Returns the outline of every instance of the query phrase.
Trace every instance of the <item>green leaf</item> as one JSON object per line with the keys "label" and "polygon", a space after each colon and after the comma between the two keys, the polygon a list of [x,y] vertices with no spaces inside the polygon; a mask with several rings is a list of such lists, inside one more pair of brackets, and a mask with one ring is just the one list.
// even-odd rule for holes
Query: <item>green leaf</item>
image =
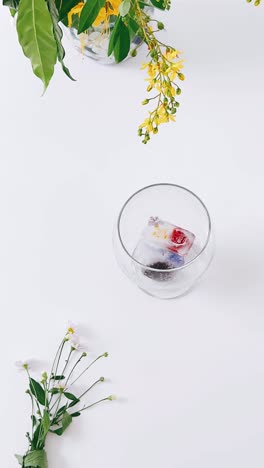
{"label": "green leaf", "polygon": [[121,21],[121,17],[119,15],[115,22],[114,27],[111,34],[109,42],[108,51],[108,56],[110,56],[111,55],[113,51],[119,34],[121,26],[120,25]]}
{"label": "green leaf", "polygon": [[54,67],[57,60],[57,48],[53,33],[53,26],[47,4],[45,0],[20,0],[18,9],[17,28],[19,41],[25,55],[27,57],[31,60],[33,71],[37,77],[41,79],[44,85],[44,92],[47,87],[54,72]]}
{"label": "green leaf", "polygon": [[55,430],[50,430],[50,432],[55,434],[59,436],[60,436],[64,433],[63,432],[62,428],[59,428]]}
{"label": "green leaf", "polygon": [[76,413],[72,413],[71,416],[73,417],[77,417],[81,415],[81,413],[79,412],[74,412]]}
{"label": "green leaf", "polygon": [[59,13],[59,20],[60,20],[66,17],[70,10],[80,2],[80,0],[56,0],[56,6]]}
{"label": "green leaf", "polygon": [[14,9],[16,10],[18,6],[19,2],[19,0],[3,0],[3,4],[4,6],[8,6],[9,8]]}
{"label": "green leaf", "polygon": [[140,27],[136,21],[132,18],[129,18],[128,25],[129,27],[135,35],[139,34],[140,28]]}
{"label": "green leaf", "polygon": [[122,0],[124,1],[120,4],[119,9],[120,16],[123,17],[127,15],[130,9],[131,5],[131,4],[130,0]]}
{"label": "green leaf", "polygon": [[166,7],[165,0],[150,0],[154,7],[159,8],[157,9],[165,10]]}
{"label": "green leaf", "polygon": [[67,428],[68,428],[72,421],[72,416],[67,412],[66,411],[63,415],[62,420],[62,426],[63,434]]}
{"label": "green leaf", "polygon": [[41,436],[42,440],[45,440],[45,438],[50,428],[50,421],[49,414],[47,410],[44,410],[42,419],[41,424]]}
{"label": "green leaf", "polygon": [[29,452],[26,456],[24,460],[24,467],[27,468],[27,467],[34,468],[48,468],[47,458],[46,453],[44,450],[36,450]]}
{"label": "green leaf", "polygon": [[41,405],[45,406],[46,401],[45,394],[44,390],[38,382],[31,378],[30,379],[30,388],[31,392],[33,395]]}
{"label": "green leaf", "polygon": [[37,445],[38,447],[39,438],[40,434],[41,424],[38,424],[34,432],[32,440],[32,449],[36,449],[38,448]]}
{"label": "green leaf", "polygon": [[64,395],[66,398],[75,402],[79,402],[80,400],[74,395],[70,393],[66,392],[64,392]]}
{"label": "green leaf", "polygon": [[54,433],[60,436],[64,433],[67,428],[68,428],[72,421],[72,415],[71,415],[67,412],[66,411],[63,415],[62,420],[62,427],[59,428],[55,430],[51,430],[50,432]]}
{"label": "green leaf", "polygon": [[71,403],[69,404],[69,408],[71,408],[80,402],[80,399],[75,399],[77,400],[71,401]]}
{"label": "green leaf", "polygon": [[118,63],[125,59],[127,56],[129,52],[130,48],[130,37],[129,30],[122,20],[121,19],[119,32],[114,48],[114,54],[116,62]]}
{"label": "green leaf", "polygon": [[20,455],[16,454],[15,455],[15,456],[19,464],[22,466],[23,464],[24,457]]}
{"label": "green leaf", "polygon": [[85,3],[85,4],[82,10],[80,17],[78,32],[78,34],[82,33],[83,32],[89,28],[93,23],[97,17],[100,10],[105,4],[105,0],[90,0]]}
{"label": "green leaf", "polygon": [[31,415],[31,419],[32,419],[33,426],[35,426],[37,422],[37,420],[35,416],[36,415]]}
{"label": "green leaf", "polygon": [[60,380],[64,380],[65,378],[65,376],[61,375],[62,376],[56,375],[57,376],[53,375],[51,378],[52,380],[56,380],[56,381]]}
{"label": "green leaf", "polygon": [[54,387],[50,389],[49,392],[49,393],[53,394],[57,394],[60,393],[60,392],[59,388],[55,387]]}
{"label": "green leaf", "polygon": [[63,33],[58,23],[59,19],[59,15],[56,7],[55,0],[48,0],[48,4],[51,18],[52,19],[54,36],[57,46],[57,51],[58,59],[61,64],[62,68],[64,72],[71,80],[75,81],[74,79],[71,75],[69,70],[65,65],[64,63],[65,51],[63,47],[62,42]]}
{"label": "green leaf", "polygon": [[61,415],[67,408],[67,405],[62,406],[60,409],[59,409],[57,413],[57,417]]}

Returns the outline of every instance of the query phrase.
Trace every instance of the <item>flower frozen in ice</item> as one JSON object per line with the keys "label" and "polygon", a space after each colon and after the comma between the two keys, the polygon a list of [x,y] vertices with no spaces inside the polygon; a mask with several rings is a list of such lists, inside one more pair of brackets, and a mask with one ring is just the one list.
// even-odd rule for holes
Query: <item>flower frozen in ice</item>
{"label": "flower frozen in ice", "polygon": [[26,361],[17,361],[16,360],[15,365],[19,371],[29,370],[30,366],[29,367],[29,362],[28,360]]}

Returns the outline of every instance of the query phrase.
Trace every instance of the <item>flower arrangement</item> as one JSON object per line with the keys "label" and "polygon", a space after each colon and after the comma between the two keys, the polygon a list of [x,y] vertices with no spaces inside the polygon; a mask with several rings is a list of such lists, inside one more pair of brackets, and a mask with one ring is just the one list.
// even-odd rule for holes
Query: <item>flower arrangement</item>
{"label": "flower arrangement", "polygon": [[[55,356],[50,373],[43,372],[39,381],[34,379],[31,375],[30,362],[17,362],[17,367],[26,372],[28,379],[28,388],[26,392],[29,396],[31,403],[31,432],[27,432],[26,436],[28,440],[28,449],[24,455],[15,455],[22,468],[48,468],[47,455],[45,449],[46,438],[49,433],[55,434],[61,437],[74,419],[80,416],[86,410],[96,405],[105,401],[112,401],[114,398],[113,394],[89,404],[85,404],[81,406],[81,401],[88,393],[93,388],[105,380],[102,376],[78,396],[72,393],[71,388],[91,367],[95,363],[102,358],[107,357],[109,353],[103,353],[84,367],[84,368],[76,377],[76,370],[81,362],[87,358],[87,354],[83,349],[76,331],[75,325],[69,323],[67,330],[60,344]],[[65,363],[61,366],[61,361],[65,357]]]}
{"label": "flower arrangement", "polygon": [[[178,97],[181,93],[180,83],[184,80],[183,67],[183,61],[180,57],[180,52],[170,45],[164,44],[156,34],[164,28],[163,23],[151,17],[148,10],[150,5],[154,8],[162,10],[169,10],[171,0],[28,0],[3,0],[3,4],[9,7],[12,15],[17,17],[17,31],[19,41],[24,53],[31,61],[33,71],[37,77],[41,79],[46,90],[53,75],[56,62],[60,62],[63,70],[69,78],[73,80],[69,70],[64,63],[65,51],[62,43],[63,33],[61,24],[69,28],[74,28],[79,36],[81,43],[89,33],[89,27],[100,27],[100,35],[109,37],[108,50],[108,55],[113,57],[117,63],[121,62],[129,55],[134,57],[141,42],[146,43],[148,61],[141,67],[147,70],[147,97],[142,101],[142,105],[151,105],[147,117],[138,129],[138,134],[142,139],[143,143],[147,143],[152,135],[157,133],[161,124],[175,120],[175,115],[179,106]],[[133,40],[136,36],[141,40],[136,45]],[[257,7],[262,0],[253,0]]]}

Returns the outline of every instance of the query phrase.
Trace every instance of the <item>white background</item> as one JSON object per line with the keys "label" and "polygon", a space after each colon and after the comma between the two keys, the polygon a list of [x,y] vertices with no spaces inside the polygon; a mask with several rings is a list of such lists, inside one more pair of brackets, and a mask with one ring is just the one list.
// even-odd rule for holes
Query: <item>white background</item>
{"label": "white background", "polygon": [[[1,386],[1,467],[16,468],[13,452],[23,453],[26,447],[25,433],[29,428],[29,403],[25,394],[26,380],[14,370],[14,361],[32,356],[50,362],[68,319],[82,323],[91,353],[108,350],[110,357],[93,370],[96,376],[104,375],[108,379],[91,398],[115,392],[121,400],[94,409],[75,422],[62,439],[49,437],[49,468],[113,468],[264,468],[264,327],[263,304],[264,256],[263,245],[264,231],[263,208],[264,184],[263,124],[264,110],[264,6],[256,8],[242,0],[175,0],[165,19],[167,30],[162,37],[184,52],[186,77],[177,124],[168,125],[145,147],[135,133],[145,114],[139,103],[145,98],[144,72],[139,69],[145,53],[119,66],[106,67],[77,56],[66,41],[67,62],[78,81],[72,84],[58,68],[46,96],[41,97],[41,84],[33,75],[28,62],[21,53],[7,9],[2,8],[0,18],[1,70],[0,74],[1,136],[0,184]],[[164,302],[148,297],[123,277],[114,260],[111,242],[113,224],[119,209],[128,196],[142,186],[159,181],[169,181],[186,186],[197,193],[207,205],[213,218],[217,243],[215,260],[200,285],[187,296],[174,301]]]}

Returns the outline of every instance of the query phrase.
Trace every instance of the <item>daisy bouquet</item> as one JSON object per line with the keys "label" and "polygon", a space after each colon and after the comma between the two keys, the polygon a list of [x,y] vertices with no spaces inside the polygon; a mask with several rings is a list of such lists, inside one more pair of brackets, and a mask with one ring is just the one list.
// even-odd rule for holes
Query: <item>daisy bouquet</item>
{"label": "daisy bouquet", "polygon": [[60,344],[55,356],[50,373],[43,372],[40,379],[34,379],[31,374],[30,362],[16,362],[17,366],[26,373],[28,380],[28,387],[26,391],[29,397],[31,404],[31,430],[25,434],[28,441],[28,447],[24,455],[15,455],[22,468],[48,468],[47,455],[45,449],[46,439],[49,433],[62,436],[67,429],[72,423],[74,419],[80,416],[88,409],[100,403],[113,400],[115,396],[111,395],[88,404],[82,403],[83,400],[92,389],[104,381],[104,377],[101,377],[96,380],[87,388],[83,392],[73,393],[72,388],[75,383],[99,360],[108,356],[108,353],[104,353],[88,363],[78,373],[80,362],[87,360],[87,353],[83,349],[73,324],[69,324],[66,332]]}

